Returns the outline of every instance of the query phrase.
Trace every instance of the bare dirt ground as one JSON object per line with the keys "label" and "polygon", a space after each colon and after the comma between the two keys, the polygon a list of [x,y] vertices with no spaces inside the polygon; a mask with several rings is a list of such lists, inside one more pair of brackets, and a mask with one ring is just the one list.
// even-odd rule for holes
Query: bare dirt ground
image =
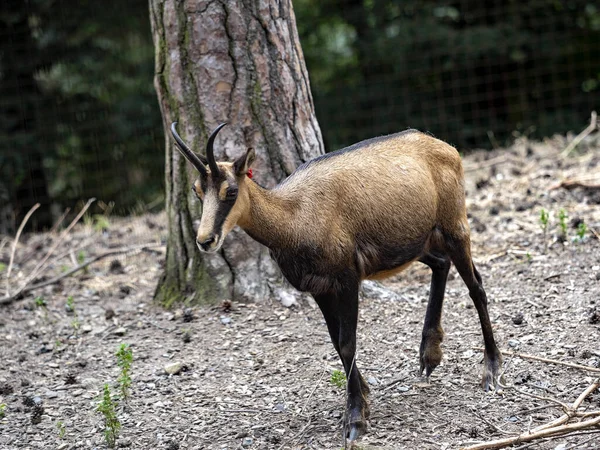
{"label": "bare dirt ground", "polygon": [[[5,404],[0,424],[0,449],[104,449],[102,418],[95,410],[103,383],[114,384],[119,372],[114,355],[119,343],[130,343],[133,353],[131,400],[117,409],[122,428],[118,446],[136,449],[340,449],[343,445],[341,426],[345,391],[330,381],[333,370],[342,370],[320,313],[310,301],[288,309],[267,298],[252,304],[240,304],[167,311],[152,304],[152,295],[164,261],[164,246],[102,260],[57,284],[40,289],[7,306],[0,306],[0,404]],[[465,159],[473,251],[490,299],[490,313],[500,348],[600,368],[600,240],[600,188],[551,189],[563,180],[595,174],[600,179],[600,140],[587,140],[577,152],[562,162],[558,155],[568,142],[559,136],[542,144],[520,140],[508,151],[469,154]],[[369,433],[359,442],[363,449],[450,449],[525,432],[564,413],[551,398],[570,404],[600,374],[563,366],[505,356],[505,383],[511,386],[500,393],[485,393],[479,386],[482,363],[480,326],[467,290],[453,268],[450,274],[444,309],[445,357],[428,384],[418,377],[418,351],[430,277],[427,267],[417,264],[386,284],[396,295],[361,298],[357,363],[371,385],[371,415]],[[48,279],[77,265],[78,261],[122,246],[160,242],[166,234],[163,215],[112,220],[103,234],[88,224],[76,227],[56,252],[45,275]],[[20,285],[58,234],[22,236],[10,279],[13,290]],[[594,433],[538,441],[525,449],[600,449],[600,427]],[[11,240],[0,243],[0,295],[4,295]],[[564,243],[559,240],[559,209],[567,212],[568,238]],[[578,220],[584,220],[589,230],[582,242],[572,242]],[[596,392],[585,400],[582,410],[600,410],[600,393]],[[551,213],[545,239],[539,222],[542,207]],[[168,376],[163,367],[178,362],[184,366],[180,373]],[[67,298],[72,297],[75,313],[66,311]],[[41,403],[37,417],[30,401]]]}

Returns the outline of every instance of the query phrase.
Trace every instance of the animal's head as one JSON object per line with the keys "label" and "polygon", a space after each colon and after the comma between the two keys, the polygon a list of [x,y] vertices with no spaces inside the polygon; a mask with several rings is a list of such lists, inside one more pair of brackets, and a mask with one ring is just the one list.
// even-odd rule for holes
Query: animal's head
{"label": "animal's head", "polygon": [[247,185],[249,169],[255,158],[255,153],[253,149],[248,149],[246,153],[233,162],[216,162],[214,157],[213,146],[217,134],[226,124],[219,125],[212,133],[207,141],[206,157],[200,156],[191,151],[178,134],[176,128],[177,121],[171,125],[171,131],[179,149],[186,158],[199,172],[199,177],[194,183],[192,188],[198,199],[203,203],[201,220],[196,239],[197,245],[201,251],[213,253],[219,250],[226,236],[234,227],[242,215],[247,213],[249,206]]}

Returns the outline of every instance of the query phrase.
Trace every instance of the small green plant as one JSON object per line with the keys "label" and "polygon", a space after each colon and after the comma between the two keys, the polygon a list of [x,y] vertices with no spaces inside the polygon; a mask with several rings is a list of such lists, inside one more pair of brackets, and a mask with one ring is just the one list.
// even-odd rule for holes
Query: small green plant
{"label": "small green plant", "polygon": [[74,300],[73,296],[69,296],[67,297],[66,306],[66,310],[69,312],[75,313],[76,315]]}
{"label": "small green plant", "polygon": [[86,254],[84,250],[80,250],[77,254],[77,261],[79,264],[83,264],[84,263],[86,258]]}
{"label": "small green plant", "polygon": [[80,322],[79,317],[75,308],[75,302],[73,296],[68,296],[67,299],[65,307],[67,313],[72,314],[73,314],[74,317],[71,322],[71,325],[75,331],[78,331],[80,327],[81,323]]}
{"label": "small green plant", "polygon": [[547,229],[549,221],[549,214],[543,207],[540,212],[540,222],[541,226],[544,231],[544,233]]}
{"label": "small green plant", "polygon": [[39,296],[35,298],[34,303],[36,308],[42,309],[44,318],[46,321],[48,318],[48,314],[47,303],[44,298],[43,298]]}
{"label": "small green plant", "polygon": [[59,421],[56,424],[58,430],[58,434],[60,439],[64,439],[64,438],[66,434],[66,429],[64,423],[65,422]]}
{"label": "small green plant", "polygon": [[343,389],[346,385],[346,378],[345,374],[341,371],[337,370],[334,370],[331,375],[330,382],[335,386],[341,389]]}
{"label": "small green plant", "polygon": [[6,271],[7,265],[5,263],[0,263],[0,273],[4,271],[5,269]]}
{"label": "small green plant", "polygon": [[121,368],[121,372],[119,376],[118,381],[120,388],[121,398],[126,401],[129,397],[129,391],[132,381],[130,375],[131,366],[133,359],[133,352],[129,345],[122,343],[115,354],[117,359],[117,365]]}
{"label": "small green plant", "polygon": [[116,415],[116,405],[111,396],[110,389],[108,383],[104,383],[102,399],[97,407],[97,411],[102,414],[104,421],[104,434],[107,445],[111,448],[114,448],[121,428],[121,424]]}
{"label": "small green plant", "polygon": [[2,403],[1,405],[0,403],[0,419],[5,417],[6,404]]}
{"label": "small green plant", "polygon": [[533,258],[530,252],[528,250],[526,253],[526,258],[528,263],[532,262]]}
{"label": "small green plant", "polygon": [[37,308],[42,308],[46,309],[47,308],[47,304],[44,298],[43,298],[39,296],[37,297],[36,297],[34,301]]}
{"label": "small green plant", "polygon": [[559,221],[559,226],[561,230],[561,235],[564,240],[568,239],[567,238],[568,225],[567,222],[568,217],[566,212],[565,210],[561,208],[558,215]]}
{"label": "small green plant", "polygon": [[576,235],[577,233],[577,239],[579,242],[583,242],[588,231],[587,226],[584,222],[580,222],[578,225]]}
{"label": "small green plant", "polygon": [[[86,257],[86,253],[84,250],[80,250],[77,254],[77,258],[76,258],[79,265],[83,265],[85,263]],[[89,267],[87,266],[83,268],[83,272],[86,274],[90,273],[89,272]]]}
{"label": "small green plant", "polygon": [[540,212],[540,216],[539,218],[541,227],[543,231],[544,243],[545,250],[547,250],[547,232],[549,221],[549,214],[543,207]]}
{"label": "small green plant", "polygon": [[89,215],[86,214],[84,217],[84,224],[89,227],[94,229],[94,231],[98,232],[102,232],[108,229],[110,225],[109,220],[107,216],[103,214],[99,214]]}

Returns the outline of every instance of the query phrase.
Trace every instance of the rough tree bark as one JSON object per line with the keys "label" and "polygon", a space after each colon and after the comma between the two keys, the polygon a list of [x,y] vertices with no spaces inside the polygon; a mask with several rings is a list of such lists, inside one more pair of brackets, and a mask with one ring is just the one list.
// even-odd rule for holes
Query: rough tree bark
{"label": "rough tree bark", "polygon": [[156,291],[156,299],[166,305],[183,298],[195,302],[211,302],[227,299],[261,300],[271,295],[287,298],[289,292],[281,287],[282,278],[267,250],[237,228],[228,236],[219,255],[201,255],[197,249],[194,236],[202,208],[191,192],[191,184],[197,175],[174,147],[168,128],[173,121],[179,121],[178,129],[183,139],[197,152],[204,153],[208,133],[220,122],[228,121],[230,125],[222,130],[215,144],[216,160],[232,160],[251,146],[257,150],[257,160],[253,167],[255,180],[264,186],[271,187],[291,173],[298,165],[324,152],[321,133],[316,119],[307,73],[297,32],[291,0],[150,0],[150,11],[156,55],[155,82],[165,127],[168,236],[166,267]]}

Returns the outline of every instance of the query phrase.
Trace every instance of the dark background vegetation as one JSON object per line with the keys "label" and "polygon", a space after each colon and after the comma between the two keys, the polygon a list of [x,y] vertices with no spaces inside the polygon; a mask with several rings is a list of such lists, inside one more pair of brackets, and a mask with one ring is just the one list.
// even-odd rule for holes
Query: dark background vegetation
{"label": "dark background vegetation", "polygon": [[[294,6],[318,115],[327,150],[333,150],[365,138],[411,127],[428,131],[464,150],[508,144],[518,133],[537,138],[583,128],[600,99],[600,6],[592,0],[477,1],[295,0]],[[154,55],[146,1],[3,0],[0,13],[0,232],[11,232],[36,200],[43,206],[30,223],[38,229],[46,227],[66,207],[93,196],[114,207],[115,213],[126,214],[159,209],[163,203],[164,175],[163,129],[153,86]]]}

